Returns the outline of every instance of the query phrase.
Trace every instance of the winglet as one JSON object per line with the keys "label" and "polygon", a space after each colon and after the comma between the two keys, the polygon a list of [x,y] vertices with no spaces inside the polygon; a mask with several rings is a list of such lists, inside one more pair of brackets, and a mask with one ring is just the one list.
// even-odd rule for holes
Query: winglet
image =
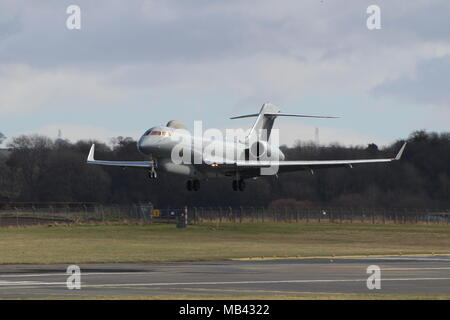
{"label": "winglet", "polygon": [[407,142],[405,142],[399,151],[395,158],[395,160],[400,160],[401,157],[406,146]]}
{"label": "winglet", "polygon": [[88,157],[87,162],[95,161],[94,157],[95,149],[95,145],[94,143],[91,147]]}

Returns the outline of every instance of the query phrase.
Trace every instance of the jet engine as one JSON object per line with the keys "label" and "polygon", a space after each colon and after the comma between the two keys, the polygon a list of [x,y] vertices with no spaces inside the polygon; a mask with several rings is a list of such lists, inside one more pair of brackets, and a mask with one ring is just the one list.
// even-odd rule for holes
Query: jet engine
{"label": "jet engine", "polygon": [[267,159],[271,157],[271,148],[269,144],[268,146],[268,143],[264,141],[257,141],[252,143],[249,147],[249,148],[245,149],[245,160],[254,160]]}

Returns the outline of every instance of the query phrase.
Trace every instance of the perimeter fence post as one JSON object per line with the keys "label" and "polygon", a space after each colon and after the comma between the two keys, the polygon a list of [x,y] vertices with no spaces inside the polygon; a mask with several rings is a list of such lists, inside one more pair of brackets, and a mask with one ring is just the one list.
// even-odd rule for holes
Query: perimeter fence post
{"label": "perimeter fence post", "polygon": [[19,226],[18,217],[18,209],[19,208],[15,207],[16,217],[16,226],[18,227]]}
{"label": "perimeter fence post", "polygon": [[240,205],[240,221],[238,222],[242,223],[243,209],[242,205],[241,207]]}
{"label": "perimeter fence post", "polygon": [[197,207],[192,207],[193,213],[193,217],[191,218],[192,224],[196,224],[197,222]]}

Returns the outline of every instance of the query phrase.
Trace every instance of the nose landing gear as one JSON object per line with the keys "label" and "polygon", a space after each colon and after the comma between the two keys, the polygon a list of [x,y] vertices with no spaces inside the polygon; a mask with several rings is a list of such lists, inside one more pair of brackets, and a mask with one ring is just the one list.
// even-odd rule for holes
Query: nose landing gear
{"label": "nose landing gear", "polygon": [[200,181],[196,179],[194,180],[188,180],[186,184],[186,187],[188,191],[198,191],[200,188]]}

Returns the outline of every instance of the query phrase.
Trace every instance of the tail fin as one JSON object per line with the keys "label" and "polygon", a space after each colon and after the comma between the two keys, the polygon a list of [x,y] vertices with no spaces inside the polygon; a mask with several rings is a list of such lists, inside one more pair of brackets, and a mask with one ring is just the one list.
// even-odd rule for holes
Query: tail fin
{"label": "tail fin", "polygon": [[259,141],[263,140],[267,141],[270,137],[271,131],[273,127],[276,116],[272,114],[274,114],[281,112],[277,107],[269,103],[264,103],[259,113],[255,122],[252,127],[248,135],[249,137],[256,133],[258,142]]}
{"label": "tail fin", "polygon": [[307,115],[297,114],[293,114],[281,113],[279,108],[269,103],[265,103],[258,114],[252,114],[234,117],[230,119],[236,119],[253,117],[257,117],[257,118],[250,131],[248,136],[256,134],[259,141],[263,140],[266,141],[270,138],[271,131],[276,117],[283,116],[297,117],[316,118],[336,118],[338,117],[324,116]]}

